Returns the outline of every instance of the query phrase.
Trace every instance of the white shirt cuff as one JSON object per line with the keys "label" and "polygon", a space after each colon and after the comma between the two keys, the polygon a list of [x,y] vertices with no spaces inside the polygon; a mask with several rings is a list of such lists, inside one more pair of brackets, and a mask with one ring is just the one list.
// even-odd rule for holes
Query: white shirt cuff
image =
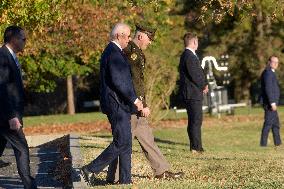
{"label": "white shirt cuff", "polygon": [[136,100],[135,99],[134,104],[137,104],[139,99],[137,97]]}
{"label": "white shirt cuff", "polygon": [[271,107],[272,106],[276,105],[276,103],[271,103]]}

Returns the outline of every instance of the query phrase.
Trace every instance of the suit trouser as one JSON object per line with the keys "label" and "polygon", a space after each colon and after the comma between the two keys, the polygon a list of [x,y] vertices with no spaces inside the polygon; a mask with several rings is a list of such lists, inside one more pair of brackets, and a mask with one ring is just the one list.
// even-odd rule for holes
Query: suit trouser
{"label": "suit trouser", "polygon": [[0,131],[0,137],[4,137],[11,145],[14,151],[15,156],[17,165],[18,172],[20,176],[23,183],[25,189],[33,189],[37,188],[35,181],[33,177],[31,177],[30,168],[29,150],[27,142],[24,134],[22,128],[17,131],[12,130],[8,129],[4,129]]}
{"label": "suit trouser", "polygon": [[190,144],[190,150],[203,151],[201,136],[201,129],[203,116],[202,107],[202,100],[195,100],[191,99],[185,101],[186,104],[186,108],[188,116],[188,125],[187,130],[189,138]]}
{"label": "suit trouser", "polygon": [[7,141],[3,136],[0,136],[0,158],[2,156],[4,151],[6,147]]}
{"label": "suit trouser", "polygon": [[262,130],[261,137],[260,145],[263,146],[267,146],[267,141],[270,129],[272,129],[273,137],[274,141],[274,145],[276,145],[276,146],[281,144],[280,131],[279,133],[280,127],[278,113],[277,111],[273,111],[268,107],[267,106],[263,108],[265,112],[264,119],[265,119]]}
{"label": "suit trouser", "polygon": [[92,172],[96,174],[100,172],[108,165],[112,162],[119,157],[120,160],[119,165],[120,166],[119,173],[119,180],[120,184],[127,184],[131,183],[131,161],[132,143],[131,136],[130,113],[125,112],[118,104],[118,107],[113,107],[111,112],[108,116],[111,125],[113,138],[112,142],[97,158],[87,165],[87,169]]}
{"label": "suit trouser", "polygon": [[[144,117],[139,117],[136,115],[132,115],[131,117],[131,121],[132,139],[135,138],[137,139],[143,151],[153,170],[155,175],[159,175],[163,173],[168,170],[169,170],[170,166],[169,164],[161,152],[154,140],[154,136],[152,132],[152,128],[150,127],[149,126],[147,119]],[[115,181],[115,183],[118,179],[118,173],[119,173],[117,164],[118,160],[117,159],[109,166],[107,180],[110,181]]]}

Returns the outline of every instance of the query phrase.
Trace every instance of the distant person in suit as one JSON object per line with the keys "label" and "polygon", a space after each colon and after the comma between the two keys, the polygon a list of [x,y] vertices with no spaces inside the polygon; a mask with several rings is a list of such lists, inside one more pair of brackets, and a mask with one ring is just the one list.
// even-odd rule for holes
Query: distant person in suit
{"label": "distant person in suit", "polygon": [[111,41],[105,49],[101,57],[100,68],[100,99],[102,112],[106,114],[111,125],[112,130],[113,140],[109,146],[94,160],[89,164],[82,167],[81,172],[85,180],[90,184],[92,184],[92,177],[95,176],[116,159],[120,158],[119,167],[119,184],[131,184],[131,161],[132,145],[130,116],[134,106],[139,111],[143,109],[143,105],[141,100],[139,100],[135,93],[131,76],[130,66],[122,50],[127,46],[130,39],[130,29],[128,25],[121,23],[115,25],[110,35]]}
{"label": "distant person in suit", "polygon": [[14,151],[16,159],[17,164],[18,172],[26,189],[32,189],[37,188],[34,178],[31,177],[30,169],[29,150],[27,142],[22,128],[23,126],[24,100],[24,91],[22,78],[21,71],[21,66],[19,62],[16,54],[24,49],[26,41],[25,33],[23,29],[17,26],[10,26],[5,29],[4,35],[4,45],[0,49],[0,135],[3,143],[3,138],[10,143]]}
{"label": "distant person in suit", "polygon": [[201,134],[201,128],[203,116],[202,108],[203,100],[203,94],[206,94],[208,91],[208,87],[206,77],[201,66],[199,59],[196,53],[198,46],[198,38],[195,34],[191,33],[186,33],[184,36],[184,41],[185,49],[180,58],[179,73],[180,71],[180,89],[186,108],[188,116],[188,125],[187,130],[189,138],[190,144],[190,149],[192,153],[202,153],[204,150],[202,145]]}
{"label": "distant person in suit", "polygon": [[279,131],[280,129],[279,119],[277,110],[278,102],[279,104],[280,90],[278,80],[275,72],[278,67],[279,63],[278,57],[276,56],[272,56],[270,57],[269,57],[266,69],[262,72],[261,79],[261,100],[265,112],[264,117],[264,122],[262,131],[261,136],[260,145],[263,146],[267,146],[267,142],[268,136],[270,129],[272,129],[273,137],[275,146],[279,146],[282,144]]}

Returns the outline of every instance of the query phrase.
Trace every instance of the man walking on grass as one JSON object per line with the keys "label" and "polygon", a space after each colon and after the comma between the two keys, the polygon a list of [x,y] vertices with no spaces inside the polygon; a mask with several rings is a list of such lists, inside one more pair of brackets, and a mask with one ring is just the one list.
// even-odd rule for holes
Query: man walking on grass
{"label": "man walking on grass", "polygon": [[23,183],[25,189],[33,189],[37,188],[36,183],[33,177],[31,177],[30,168],[29,150],[28,146],[23,129],[24,98],[24,91],[22,77],[21,66],[17,57],[17,53],[23,51],[26,41],[26,36],[24,31],[21,27],[15,26],[9,26],[4,33],[4,45],[0,49],[0,139],[1,147],[0,152],[2,153],[5,147],[7,140],[11,145],[15,154],[18,172],[20,176]]}
{"label": "man walking on grass", "polygon": [[[154,137],[151,129],[148,123],[147,118],[150,114],[150,109],[146,102],[145,80],[144,76],[145,76],[146,59],[143,51],[150,45],[154,38],[155,30],[147,25],[137,24],[136,27],[136,32],[133,40],[129,42],[128,46],[123,50],[131,67],[131,72],[135,91],[137,95],[143,103],[143,109],[131,115],[131,125],[132,137],[137,139],[144,153],[152,168],[154,173],[154,177],[158,179],[175,179],[179,178],[183,176],[183,172],[174,173],[169,171],[170,167],[169,164],[161,152],[154,140]],[[116,183],[118,180],[119,171],[117,167],[120,160],[116,159],[112,163],[109,167],[108,172],[107,181],[110,183]]]}
{"label": "man walking on grass", "polygon": [[266,69],[262,72],[261,79],[261,94],[260,98],[263,105],[264,111],[264,122],[261,135],[260,145],[264,147],[267,146],[267,143],[268,135],[271,128],[273,136],[274,141],[274,145],[277,147],[281,145],[282,144],[279,129],[280,131],[280,126],[278,114],[277,110],[278,102],[279,104],[280,90],[278,80],[275,72],[278,67],[279,63],[278,57],[276,56],[273,56],[269,57]]}
{"label": "man walking on grass", "polygon": [[111,41],[105,49],[101,57],[100,68],[100,98],[102,112],[106,114],[111,125],[113,140],[111,143],[98,157],[88,164],[82,167],[81,171],[82,175],[87,182],[92,186],[92,178],[97,175],[107,166],[119,157],[120,161],[119,176],[119,184],[131,184],[131,159],[132,147],[131,132],[130,117],[133,106],[139,111],[143,109],[143,105],[136,95],[134,89],[131,76],[130,67],[122,50],[127,46],[130,39],[130,26],[120,23],[115,25],[110,35]]}

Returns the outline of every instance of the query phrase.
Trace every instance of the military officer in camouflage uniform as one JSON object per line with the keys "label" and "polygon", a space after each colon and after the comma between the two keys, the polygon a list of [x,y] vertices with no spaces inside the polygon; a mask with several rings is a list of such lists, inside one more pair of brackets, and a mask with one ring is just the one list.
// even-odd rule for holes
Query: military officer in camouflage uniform
{"label": "military officer in camouflage uniform", "polygon": [[[133,40],[129,42],[127,47],[124,50],[126,56],[131,66],[131,72],[135,91],[137,96],[142,100],[143,104],[143,110],[131,116],[131,123],[132,137],[137,139],[146,157],[149,161],[152,168],[154,172],[155,178],[162,179],[171,179],[178,178],[182,177],[184,173],[181,172],[175,173],[169,171],[169,164],[154,141],[154,137],[151,128],[150,128],[146,118],[150,115],[150,110],[146,103],[145,86],[144,75],[146,63],[146,59],[144,54],[142,50],[145,50],[154,38],[155,30],[145,25],[137,24],[136,27],[136,32]],[[115,183],[118,179],[118,171],[117,167],[118,163],[118,160],[116,160],[109,166],[107,180],[110,183]]]}

